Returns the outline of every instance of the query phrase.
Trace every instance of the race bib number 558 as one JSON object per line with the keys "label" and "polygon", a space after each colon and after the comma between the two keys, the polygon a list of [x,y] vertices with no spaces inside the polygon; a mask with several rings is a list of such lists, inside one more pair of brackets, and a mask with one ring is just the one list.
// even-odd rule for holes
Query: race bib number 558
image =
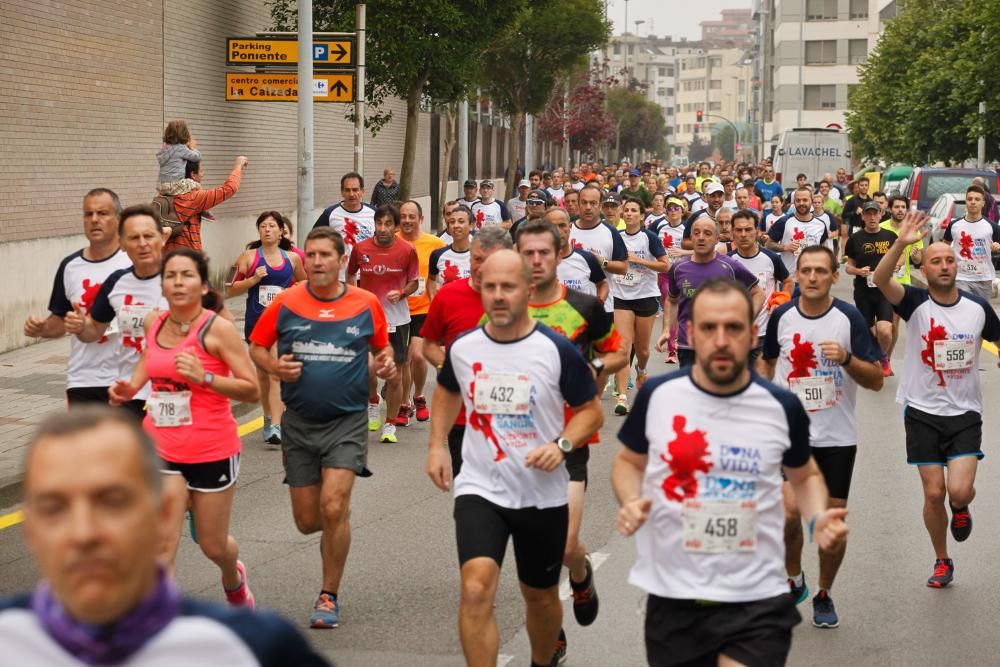
{"label": "race bib number 558", "polygon": [[936,370],[959,370],[971,368],[974,362],[974,340],[936,340],[934,344],[934,365]]}

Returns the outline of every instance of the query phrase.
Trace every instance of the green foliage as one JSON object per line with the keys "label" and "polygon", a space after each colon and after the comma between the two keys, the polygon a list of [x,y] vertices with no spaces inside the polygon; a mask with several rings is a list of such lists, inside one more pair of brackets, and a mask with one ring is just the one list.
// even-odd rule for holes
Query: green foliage
{"label": "green foliage", "polygon": [[666,133],[666,124],[661,107],[655,103],[650,101],[639,91],[625,87],[615,87],[608,90],[607,101],[608,110],[619,129],[619,151],[626,155],[635,149],[642,149],[662,155],[666,153],[665,137]]}
{"label": "green foliage", "polygon": [[1000,93],[991,76],[1000,66],[1000,49],[995,30],[1000,21],[1000,0],[901,0],[902,12],[889,21],[878,43],[859,72],[861,84],[850,93],[847,123],[856,156],[917,164],[939,161],[958,162],[976,156],[976,144],[983,122],[978,110],[979,101],[986,100],[987,160],[1000,158],[997,127],[1000,122]]}
{"label": "green foliage", "polygon": [[712,149],[710,145],[703,142],[699,135],[694,135],[688,147],[688,161],[692,163],[700,162],[707,159],[712,153]]}

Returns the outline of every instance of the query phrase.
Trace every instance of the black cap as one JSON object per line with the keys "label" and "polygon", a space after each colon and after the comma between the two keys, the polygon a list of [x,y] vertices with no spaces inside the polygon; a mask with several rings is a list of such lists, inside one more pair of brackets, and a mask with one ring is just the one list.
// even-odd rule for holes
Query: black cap
{"label": "black cap", "polygon": [[525,200],[540,200],[547,203],[549,198],[547,193],[540,189],[530,190]]}
{"label": "black cap", "polygon": [[609,191],[605,195],[602,201],[602,204],[610,203],[621,204],[621,198],[618,193]]}
{"label": "black cap", "polygon": [[472,187],[474,188],[478,186],[476,181],[472,179],[469,179],[464,182],[464,186],[465,188]]}
{"label": "black cap", "polygon": [[877,202],[869,201],[862,205],[862,212],[866,211],[871,210],[881,211],[881,206]]}

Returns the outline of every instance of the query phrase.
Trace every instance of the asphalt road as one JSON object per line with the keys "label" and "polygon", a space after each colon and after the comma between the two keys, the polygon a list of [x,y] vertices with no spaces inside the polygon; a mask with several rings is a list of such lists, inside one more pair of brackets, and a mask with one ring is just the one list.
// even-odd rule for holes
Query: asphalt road
{"label": "asphalt road", "polygon": [[[275,610],[301,626],[318,649],[343,666],[446,666],[463,664],[457,630],[458,574],[450,496],[436,490],[424,474],[427,423],[401,429],[399,445],[372,444],[369,463],[375,477],[356,483],[353,506],[353,544],[341,593],[343,607],[341,628],[316,632],[305,628],[320,583],[318,537],[300,535],[294,528],[278,452],[265,450],[256,432],[246,437],[232,530],[239,542],[258,604]],[[920,486],[916,471],[905,463],[901,410],[894,400],[897,378],[889,378],[880,394],[859,391],[860,449],[852,487],[849,552],[832,593],[842,620],[838,630],[813,629],[809,601],[800,606],[805,622],[795,630],[790,665],[998,665],[994,621],[1000,598],[1000,568],[996,568],[996,516],[1000,510],[1000,478],[989,454],[980,468],[977,499],[972,507],[976,527],[970,540],[952,549],[957,578],[950,588],[936,591],[925,586],[934,557],[922,523]],[[644,665],[642,634],[644,595],[625,580],[634,556],[633,545],[612,530],[616,508],[609,482],[610,463],[618,445],[613,437],[622,419],[611,415],[612,400],[605,396],[608,418],[601,434],[603,443],[592,450],[583,537],[599,564],[595,581],[601,598],[601,615],[591,628],[576,626],[568,600],[565,605],[570,665]],[[511,552],[507,554],[496,609],[501,636],[500,665],[526,665],[530,658]],[[31,588],[37,575],[21,541],[19,525],[0,531],[0,596]],[[222,601],[218,572],[185,537],[178,562],[180,584],[188,594]],[[994,354],[983,350],[981,362],[987,405],[1000,397],[1000,374]],[[996,415],[987,407],[984,449],[991,454]],[[807,549],[804,567],[809,584],[816,585],[816,555]],[[651,372],[667,370],[658,354]]]}

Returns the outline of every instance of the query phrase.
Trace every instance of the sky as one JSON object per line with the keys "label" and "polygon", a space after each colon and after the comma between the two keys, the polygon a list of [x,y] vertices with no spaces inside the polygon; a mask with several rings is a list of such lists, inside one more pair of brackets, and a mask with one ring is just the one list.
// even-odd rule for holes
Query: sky
{"label": "sky", "polygon": [[614,26],[613,34],[619,34],[625,30],[625,13],[627,4],[628,16],[628,32],[635,32],[636,27],[634,21],[645,19],[646,23],[639,26],[639,35],[653,34],[660,36],[686,37],[690,40],[701,39],[699,23],[704,20],[716,20],[720,18],[720,10],[732,8],[737,9],[750,9],[752,0],[628,0],[608,0],[608,15]]}

